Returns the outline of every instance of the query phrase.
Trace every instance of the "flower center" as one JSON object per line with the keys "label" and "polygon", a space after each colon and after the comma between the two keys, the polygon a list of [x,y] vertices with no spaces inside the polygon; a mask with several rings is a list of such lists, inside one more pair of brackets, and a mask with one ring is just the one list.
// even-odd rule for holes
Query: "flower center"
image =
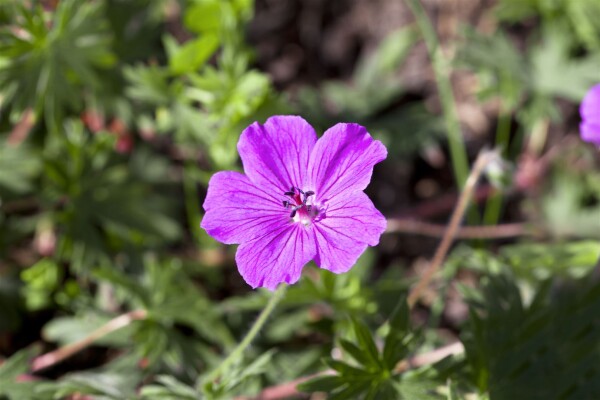
{"label": "flower center", "polygon": [[289,191],[288,191],[283,194],[291,199],[283,201],[283,206],[291,210],[290,217],[296,222],[300,222],[305,225],[309,225],[318,214],[320,209],[313,204],[308,204],[309,198],[314,195],[314,191],[303,191],[302,189],[295,187],[291,187]]}

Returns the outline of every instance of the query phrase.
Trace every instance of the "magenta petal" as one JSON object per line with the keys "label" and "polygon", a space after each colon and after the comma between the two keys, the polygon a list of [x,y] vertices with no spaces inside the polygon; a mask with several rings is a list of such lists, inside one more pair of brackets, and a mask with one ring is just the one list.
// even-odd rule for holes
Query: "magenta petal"
{"label": "magenta petal", "polygon": [[288,223],[284,225],[273,224],[272,229],[266,232],[262,237],[258,237],[252,241],[241,244],[238,248],[236,255],[236,260],[239,272],[248,284],[254,288],[263,287],[273,290],[281,283],[293,284],[299,280],[303,266],[313,258],[316,252],[314,241],[309,233],[310,229],[298,224]]}
{"label": "magenta petal", "polygon": [[315,131],[305,120],[297,116],[275,116],[268,119],[264,125],[255,123],[246,128],[240,137],[238,144],[238,150],[243,163],[245,173],[256,186],[281,194],[292,186],[303,187],[306,181],[306,174],[310,154],[317,140]]}
{"label": "magenta petal", "polygon": [[387,151],[384,145],[379,141],[374,140],[363,126],[355,124],[340,123],[327,130],[314,147],[310,157],[309,167],[311,183],[310,188],[315,191],[320,201],[326,201],[341,193],[345,195],[365,189],[370,181],[374,165],[387,157]]}
{"label": "magenta petal", "polygon": [[217,173],[209,180],[208,192],[203,206],[206,212],[201,223],[201,227],[217,240],[227,244],[242,243],[263,235],[266,230],[271,229],[273,224],[289,224],[288,212],[282,207],[279,197],[271,195],[258,188],[244,175],[237,172],[226,171]]}
{"label": "magenta petal", "polygon": [[600,123],[597,124],[581,122],[580,127],[580,133],[582,140],[592,143],[600,147]]}
{"label": "magenta petal", "polygon": [[580,106],[580,112],[582,120],[580,127],[580,131],[582,139],[600,146],[600,83],[590,89],[584,98]]}
{"label": "magenta petal", "polygon": [[592,87],[587,93],[582,102],[580,106],[580,112],[582,119],[593,123],[600,124],[600,84],[599,84]]}
{"label": "magenta petal", "polygon": [[347,197],[337,196],[334,201],[329,203],[323,218],[314,225],[314,233],[317,244],[317,256],[315,260],[318,266],[336,273],[342,273],[348,271],[356,262],[368,245],[373,246],[378,245],[381,234],[385,231],[387,223],[385,218],[375,207],[367,195],[362,192],[357,192]]}

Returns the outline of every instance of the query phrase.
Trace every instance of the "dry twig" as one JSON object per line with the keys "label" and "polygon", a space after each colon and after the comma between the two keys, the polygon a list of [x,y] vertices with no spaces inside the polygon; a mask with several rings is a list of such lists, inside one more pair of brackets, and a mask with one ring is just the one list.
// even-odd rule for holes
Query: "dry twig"
{"label": "dry twig", "polygon": [[[469,226],[459,227],[455,234],[455,238],[466,239],[495,239],[510,238],[530,234],[523,223],[511,223],[492,226]],[[445,234],[447,226],[409,219],[388,219],[387,233],[402,233],[419,235],[440,238]]]}
{"label": "dry twig", "polygon": [[32,372],[37,372],[62,361],[87,347],[100,338],[105,336],[110,333],[129,325],[132,321],[145,319],[147,316],[147,310],[134,310],[119,316],[109,321],[86,337],[77,342],[66,345],[55,350],[35,358],[32,362]]}
{"label": "dry twig", "polygon": [[23,113],[20,120],[13,128],[9,136],[8,135],[7,143],[13,146],[17,146],[25,140],[28,136],[35,123],[36,118],[32,108],[27,108]]}
{"label": "dry twig", "polygon": [[480,177],[489,163],[499,157],[495,151],[485,151],[480,153],[470,173],[451,217],[450,222],[428,268],[416,285],[410,292],[407,300],[409,307],[413,307],[441,265],[456,235],[461,222],[463,218],[473,192]]}

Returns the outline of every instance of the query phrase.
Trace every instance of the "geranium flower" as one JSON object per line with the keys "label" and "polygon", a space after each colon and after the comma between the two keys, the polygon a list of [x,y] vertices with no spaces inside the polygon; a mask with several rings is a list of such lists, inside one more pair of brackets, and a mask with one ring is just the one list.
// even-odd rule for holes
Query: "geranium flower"
{"label": "geranium flower", "polygon": [[581,138],[585,141],[590,142],[600,147],[600,84],[599,84],[592,87],[585,96],[580,106],[580,112],[582,121],[580,125],[580,130]]}
{"label": "geranium flower", "polygon": [[273,116],[263,125],[255,122],[244,130],[238,142],[238,149],[246,175],[230,171],[218,172],[210,179],[206,199],[203,206],[206,212],[201,225],[214,239],[227,244],[240,244],[237,250],[236,261],[240,274],[252,288],[263,287],[274,290],[280,282],[291,284],[299,280],[303,266],[313,259],[319,267],[335,273],[348,272],[367,247],[377,245],[386,227],[386,220],[363,191],[370,181],[374,165],[387,157],[387,150],[380,141],[373,140],[365,128],[357,124],[340,123],[327,130],[319,140],[313,128],[299,116]]}

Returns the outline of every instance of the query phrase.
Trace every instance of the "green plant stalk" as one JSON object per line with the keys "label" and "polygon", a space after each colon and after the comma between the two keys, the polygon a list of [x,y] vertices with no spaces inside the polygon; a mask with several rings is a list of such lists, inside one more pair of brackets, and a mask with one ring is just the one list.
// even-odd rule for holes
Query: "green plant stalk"
{"label": "green plant stalk", "polygon": [[451,85],[449,78],[450,74],[450,70],[448,62],[443,54],[435,31],[419,0],[405,0],[407,4],[414,16],[423,36],[427,48],[431,59],[437,84],[444,117],[454,175],[460,190],[465,185],[469,171],[469,167],[467,155],[457,114],[456,107]]}
{"label": "green plant stalk", "polygon": [[[503,200],[501,192],[497,191],[488,198],[485,207],[483,218],[483,225],[494,225],[499,221],[502,205],[502,200]],[[498,122],[496,136],[496,147],[500,149],[506,155],[508,151],[509,144],[511,119],[510,114],[503,111],[501,111]]]}
{"label": "green plant stalk", "polygon": [[279,302],[282,300],[287,289],[287,285],[281,283],[269,300],[250,330],[233,351],[207,376],[205,382],[208,383],[212,382],[218,378],[224,370],[232,366],[237,360],[241,358],[245,350],[252,342],[261,330]]}
{"label": "green plant stalk", "polygon": [[484,211],[483,220],[483,224],[492,226],[496,224],[499,220],[503,201],[503,197],[500,191],[495,191],[487,200]]}

